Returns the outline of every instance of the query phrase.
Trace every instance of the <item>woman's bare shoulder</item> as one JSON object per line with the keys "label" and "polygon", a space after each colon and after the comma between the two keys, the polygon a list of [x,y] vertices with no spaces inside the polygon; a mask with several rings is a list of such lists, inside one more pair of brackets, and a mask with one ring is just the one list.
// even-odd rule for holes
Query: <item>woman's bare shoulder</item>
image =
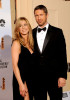
{"label": "woman's bare shoulder", "polygon": [[14,40],[16,41],[13,41],[12,48],[12,50],[20,50],[20,44],[18,40]]}
{"label": "woman's bare shoulder", "polygon": [[12,46],[20,46],[20,44],[18,40],[14,40],[12,44]]}

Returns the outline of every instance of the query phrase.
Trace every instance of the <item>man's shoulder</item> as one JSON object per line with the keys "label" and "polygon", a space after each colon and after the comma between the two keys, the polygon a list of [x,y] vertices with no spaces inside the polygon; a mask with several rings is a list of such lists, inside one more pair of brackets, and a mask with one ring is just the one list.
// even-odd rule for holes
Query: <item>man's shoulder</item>
{"label": "man's shoulder", "polygon": [[54,30],[61,31],[62,29],[58,27],[51,25],[48,26],[50,27]]}
{"label": "man's shoulder", "polygon": [[55,26],[49,25],[49,27],[54,35],[57,35],[63,37],[61,36],[65,36],[63,34],[63,30],[60,28]]}

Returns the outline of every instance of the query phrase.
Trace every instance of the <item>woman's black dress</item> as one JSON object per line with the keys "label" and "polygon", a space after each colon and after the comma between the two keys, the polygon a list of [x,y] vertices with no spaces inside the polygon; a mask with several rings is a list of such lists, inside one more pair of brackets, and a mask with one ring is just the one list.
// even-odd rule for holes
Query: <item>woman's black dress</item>
{"label": "woman's black dress", "polygon": [[[20,72],[21,77],[23,82],[25,82],[26,81],[29,92],[30,98],[30,100],[32,100],[32,69],[33,65],[32,58],[33,60],[32,56],[33,58],[33,54],[31,54],[29,50],[23,46],[21,44],[21,52],[19,56],[18,65]],[[18,82],[17,81],[15,76],[13,73],[13,100],[24,100],[24,98],[20,95]]]}

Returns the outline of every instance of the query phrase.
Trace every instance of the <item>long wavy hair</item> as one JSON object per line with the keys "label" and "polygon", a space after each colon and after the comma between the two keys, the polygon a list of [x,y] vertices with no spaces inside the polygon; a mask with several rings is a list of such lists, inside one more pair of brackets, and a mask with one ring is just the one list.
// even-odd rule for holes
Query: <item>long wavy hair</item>
{"label": "long wavy hair", "polygon": [[28,38],[29,45],[32,49],[33,51],[34,47],[34,43],[32,33],[32,29],[30,24],[28,20],[24,17],[21,17],[17,19],[15,26],[14,33],[13,40],[15,40],[19,41],[19,43],[26,47],[26,45],[24,39],[24,37],[23,39],[19,31],[19,28],[21,24],[20,22],[23,21],[25,21],[28,26],[29,29]]}

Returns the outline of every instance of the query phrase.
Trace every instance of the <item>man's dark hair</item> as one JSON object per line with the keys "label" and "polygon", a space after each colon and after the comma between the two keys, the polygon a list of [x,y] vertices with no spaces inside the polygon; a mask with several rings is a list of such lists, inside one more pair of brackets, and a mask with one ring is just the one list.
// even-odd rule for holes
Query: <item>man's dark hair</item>
{"label": "man's dark hair", "polygon": [[35,13],[35,11],[41,9],[39,10],[43,10],[46,15],[48,12],[47,8],[43,5],[39,5],[37,6],[36,6],[34,10],[34,15]]}

